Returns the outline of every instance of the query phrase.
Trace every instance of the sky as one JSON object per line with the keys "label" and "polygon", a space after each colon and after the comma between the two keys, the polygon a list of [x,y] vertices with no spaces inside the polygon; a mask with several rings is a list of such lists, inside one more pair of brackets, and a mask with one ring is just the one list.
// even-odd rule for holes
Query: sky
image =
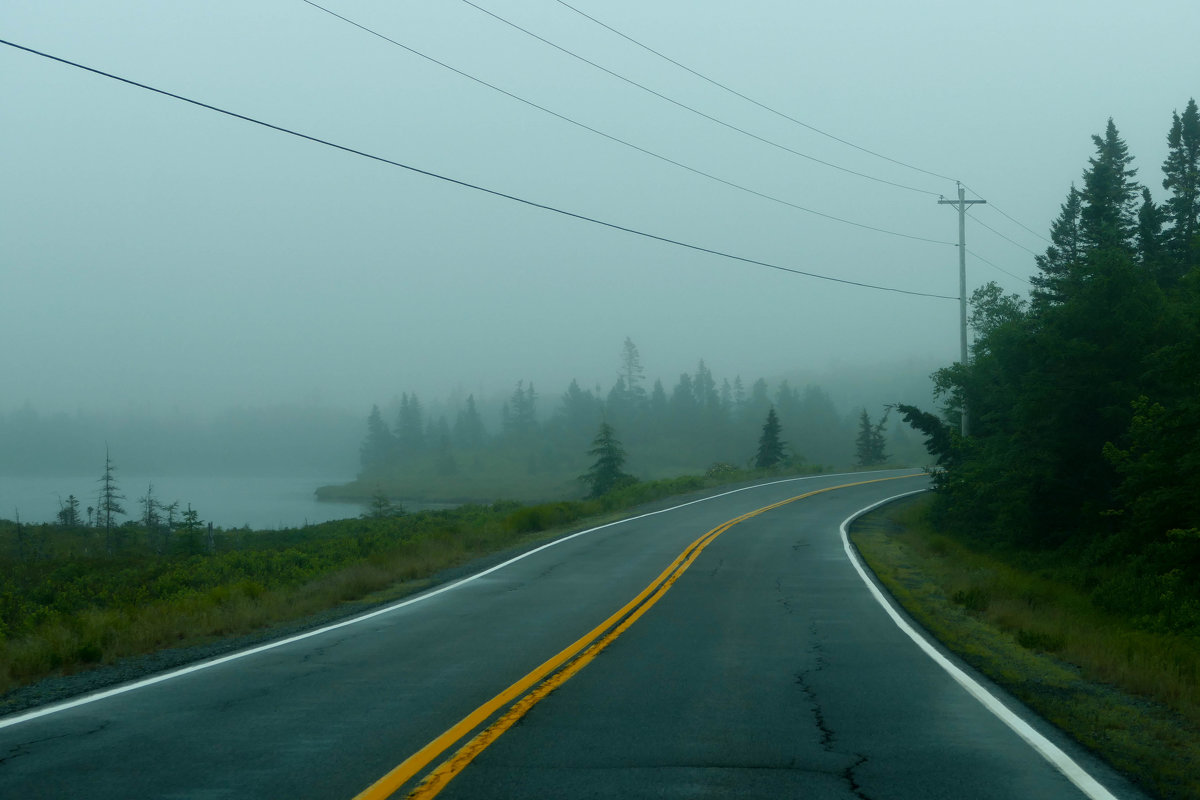
{"label": "sky", "polygon": [[[903,363],[951,363],[958,350],[958,214],[937,197],[955,197],[958,179],[979,199],[967,221],[968,292],[988,281],[1023,294],[1050,223],[1093,152],[1092,138],[1112,116],[1157,199],[1171,114],[1200,92],[1195,45],[1200,9],[1195,0],[797,3],[792,0],[661,0],[528,0],[321,0],[326,8],[395,41],[387,41],[301,0],[165,2],[161,0],[6,0],[0,38],[410,167],[644,233],[793,270],[918,294],[848,285],[732,259],[579,220],[256,125],[0,45],[0,413],[29,403],[47,411],[220,408],[297,403],[363,409],[410,390],[432,398],[465,391],[508,393],[520,378],[554,394],[569,383],[612,385],[625,336],[637,343],[647,374],[668,383],[703,357],[718,378]],[[751,104],[616,35],[578,11],[775,111]],[[408,47],[571,120],[566,121],[413,54]],[[564,49],[647,87],[657,96],[571,56]]]}

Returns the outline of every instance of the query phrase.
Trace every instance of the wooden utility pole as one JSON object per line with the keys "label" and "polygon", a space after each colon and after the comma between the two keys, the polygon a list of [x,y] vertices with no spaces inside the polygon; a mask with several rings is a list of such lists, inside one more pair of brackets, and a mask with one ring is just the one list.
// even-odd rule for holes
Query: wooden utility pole
{"label": "wooden utility pole", "polygon": [[[959,215],[959,237],[960,319],[960,362],[965,369],[969,362],[967,327],[967,311],[965,250],[965,214],[968,205],[986,203],[986,200],[966,200],[964,189],[961,182],[957,182],[958,200],[939,199],[938,204],[956,205]],[[969,435],[968,409],[964,390],[963,403],[961,411],[961,432],[964,437]]]}

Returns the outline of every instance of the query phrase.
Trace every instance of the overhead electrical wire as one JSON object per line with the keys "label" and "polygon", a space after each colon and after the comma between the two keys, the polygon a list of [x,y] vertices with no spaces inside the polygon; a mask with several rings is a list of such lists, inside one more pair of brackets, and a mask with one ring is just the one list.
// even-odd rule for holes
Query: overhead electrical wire
{"label": "overhead electrical wire", "polygon": [[607,74],[669,103],[712,122],[758,141],[804,159],[875,182],[926,195],[940,196],[940,193],[905,184],[884,179],[828,162],[794,149],[786,145],[761,136],[697,109],[588,59],[533,32],[469,0],[461,0],[467,5],[565,54]]}
{"label": "overhead electrical wire", "polygon": [[813,132],[880,159],[930,176],[950,181],[955,179],[879,153],[827,132],[751,97],[705,74],[674,59],[574,6],[562,0],[556,0],[559,4],[637,46],[697,77],[764,110]]}
{"label": "overhead electrical wire", "polygon": [[0,38],[0,44],[69,66],[275,131],[361,157],[455,185],[567,217],[689,250],[788,273],[858,287],[907,295],[958,301],[958,297],[908,290],[856,281],[810,272],[700,246],[592,217],[496,190],[373,154],[232,111],[38,50]]}
{"label": "overhead electrical wire", "polygon": [[981,220],[969,210],[965,214],[975,222],[1016,247],[1036,257],[1037,253],[997,230]]}
{"label": "overhead electrical wire", "polygon": [[[1008,214],[1002,209],[989,200],[988,205],[993,209],[1012,222],[1048,244],[1054,244],[1051,240],[1026,225]],[[964,183],[964,188],[980,197],[983,196]]]}
{"label": "overhead electrical wire", "polygon": [[1008,271],[974,252],[968,248],[966,252],[976,259],[990,266],[1000,272],[1024,283],[1028,285],[1032,285],[1029,280],[1013,273]]}
{"label": "overhead electrical wire", "polygon": [[470,80],[570,124],[664,162],[738,190],[810,214],[863,229],[912,240],[954,246],[953,242],[908,234],[855,221],[809,208],[773,195],[765,193],[680,162],[598,129],[534,102],[422,52],[311,0],[300,0],[308,5],[408,52]]}

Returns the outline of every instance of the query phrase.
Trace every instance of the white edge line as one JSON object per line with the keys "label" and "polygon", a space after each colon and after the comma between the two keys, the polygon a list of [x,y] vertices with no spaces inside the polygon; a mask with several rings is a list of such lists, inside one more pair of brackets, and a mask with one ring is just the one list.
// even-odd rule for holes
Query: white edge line
{"label": "white edge line", "polygon": [[849,542],[848,527],[859,517],[881,506],[901,498],[928,491],[923,489],[889,497],[857,511],[840,524],[840,532],[844,549],[854,567],[875,598],[899,628],[971,695],[1012,730],[1092,800],[1118,800],[1105,787],[1068,755],[1006,706],[994,695],[950,661],[900,615],[891,601],[868,575],[855,549]]}
{"label": "white edge line", "polygon": [[213,659],[197,663],[155,676],[22,713],[0,720],[1,729],[146,687],[323,634],[374,618],[453,590],[558,544],[610,527],[669,512],[695,504],[753,489],[786,483],[869,473],[855,472],[804,476],[760,483],[736,489],[587,529],[553,540],[473,575],[385,607],[326,626]]}

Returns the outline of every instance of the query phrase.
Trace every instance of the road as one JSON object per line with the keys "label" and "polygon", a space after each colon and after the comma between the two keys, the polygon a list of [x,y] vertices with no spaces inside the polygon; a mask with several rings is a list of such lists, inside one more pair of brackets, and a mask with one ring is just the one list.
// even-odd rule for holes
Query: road
{"label": "road", "polygon": [[[922,488],[927,480],[908,471],[821,477],[761,485],[583,533],[460,584],[449,585],[357,622],[68,708],[0,719],[0,798],[341,798],[386,796],[414,761],[422,767],[396,797],[478,735],[486,741],[438,795],[444,798],[531,797],[1071,798],[1087,796],[919,649],[884,612],[843,551],[838,525],[855,511],[883,498]],[[487,704],[523,679],[535,688],[520,701],[524,716]],[[814,494],[722,528],[723,523],[789,498],[849,483],[859,484]],[[717,532],[690,561],[679,557],[708,532]],[[1113,784],[1103,768],[1072,752],[1087,770]]]}

